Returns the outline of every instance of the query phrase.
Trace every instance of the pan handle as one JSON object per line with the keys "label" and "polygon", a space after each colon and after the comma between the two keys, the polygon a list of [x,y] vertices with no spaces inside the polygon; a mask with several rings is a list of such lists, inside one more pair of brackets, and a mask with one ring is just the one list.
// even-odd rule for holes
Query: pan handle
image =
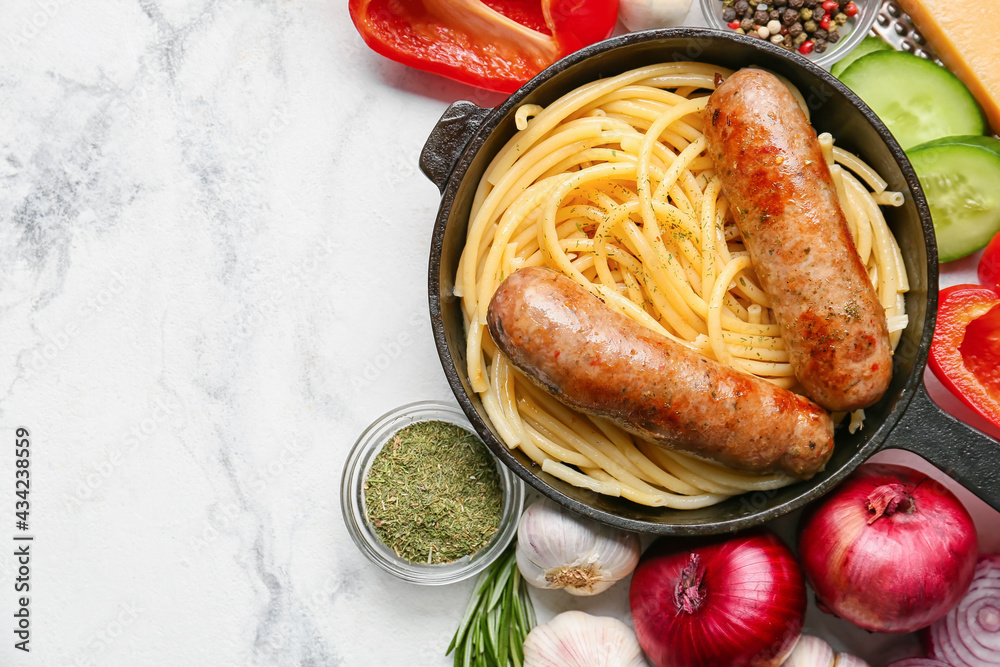
{"label": "pan handle", "polygon": [[1000,442],[948,414],[933,402],[922,382],[917,385],[915,393],[903,415],[884,443],[883,449],[895,448],[910,451],[921,456],[964,486],[995,509],[1000,511]]}
{"label": "pan handle", "polygon": [[421,171],[435,184],[443,194],[448,180],[463,150],[491,110],[479,106],[469,101],[457,101],[449,106],[431,132],[421,152],[419,163]]}

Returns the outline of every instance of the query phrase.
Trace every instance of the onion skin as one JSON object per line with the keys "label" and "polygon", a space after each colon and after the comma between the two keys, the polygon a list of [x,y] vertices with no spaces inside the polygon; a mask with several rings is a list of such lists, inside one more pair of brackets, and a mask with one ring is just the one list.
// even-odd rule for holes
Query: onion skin
{"label": "onion skin", "polygon": [[[754,530],[729,537],[689,540],[662,537],[647,549],[633,575],[630,590],[630,605],[637,638],[648,659],[657,667],[767,667],[779,665],[793,648],[801,633],[807,600],[802,572],[791,551],[776,535],[763,530]],[[693,582],[684,575],[691,572],[693,562],[703,578]]]}
{"label": "onion skin", "polygon": [[976,667],[1000,665],[1000,553],[981,557],[978,561],[971,586],[959,603],[942,618],[921,632],[921,638],[929,656],[954,667]]}
{"label": "onion skin", "polygon": [[[903,466],[884,464],[863,464],[826,498],[808,509],[800,526],[799,549],[805,575],[816,594],[819,607],[869,631],[889,633],[908,633],[924,628],[945,615],[962,598],[971,583],[978,551],[976,531],[972,518],[955,496],[938,482],[924,474]],[[898,507],[891,503],[882,516],[869,508],[869,497],[876,498],[890,489],[902,490]]]}
{"label": "onion skin", "polygon": [[947,664],[930,658],[912,657],[914,658],[906,658],[895,661],[885,667],[951,667]]}

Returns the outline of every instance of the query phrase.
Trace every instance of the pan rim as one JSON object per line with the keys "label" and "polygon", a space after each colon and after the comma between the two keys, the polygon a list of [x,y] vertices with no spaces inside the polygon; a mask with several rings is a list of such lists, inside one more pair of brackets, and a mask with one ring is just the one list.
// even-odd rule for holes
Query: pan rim
{"label": "pan rim", "polygon": [[[637,532],[664,535],[706,535],[730,532],[756,526],[790,513],[825,494],[882,447],[921,387],[936,318],[938,273],[936,245],[929,210],[918,180],[905,154],[886,127],[865,103],[829,73],[809,61],[768,42],[737,34],[702,28],[671,28],[630,33],[608,39],[585,48],[552,65],[520,88],[498,106],[488,112],[460,153],[444,186],[431,242],[428,288],[431,322],[436,346],[447,380],[461,407],[486,443],[502,461],[537,492],[576,512],[610,525]],[[442,311],[441,272],[443,241],[459,189],[472,163],[493,132],[537,88],[568,69],[580,66],[592,57],[625,47],[664,40],[698,40],[729,41],[786,60],[790,67],[802,69],[848,99],[883,141],[905,182],[918,216],[926,251],[927,293],[921,300],[925,305],[924,319],[911,370],[888,413],[869,433],[861,446],[836,472],[817,482],[798,482],[799,491],[786,501],[731,518],[695,523],[663,523],[633,519],[596,508],[562,493],[513,456],[482,417],[466,390],[449,348]]]}

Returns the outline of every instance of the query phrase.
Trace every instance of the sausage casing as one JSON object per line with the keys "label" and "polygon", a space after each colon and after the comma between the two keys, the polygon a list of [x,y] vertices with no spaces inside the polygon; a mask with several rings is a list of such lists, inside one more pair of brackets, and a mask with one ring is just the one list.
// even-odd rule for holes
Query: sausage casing
{"label": "sausage casing", "polygon": [[705,112],[705,133],[710,154],[764,291],[768,296],[790,356],[791,365],[806,394],[819,404],[833,411],[853,410],[874,404],[886,392],[892,373],[891,348],[885,312],[856,250],[827,165],[814,130],[787,88],[777,77],[761,70],[743,69],[730,76],[712,94]]}
{"label": "sausage casing", "polygon": [[652,331],[614,311],[568,277],[546,269],[532,267],[517,271],[500,284],[489,305],[487,324],[495,344],[515,367],[566,405],[583,412],[608,419],[636,436],[738,469],[759,473],[782,472],[806,479],[823,468],[833,449],[833,424],[827,412],[804,397],[711,360],[697,352]]}

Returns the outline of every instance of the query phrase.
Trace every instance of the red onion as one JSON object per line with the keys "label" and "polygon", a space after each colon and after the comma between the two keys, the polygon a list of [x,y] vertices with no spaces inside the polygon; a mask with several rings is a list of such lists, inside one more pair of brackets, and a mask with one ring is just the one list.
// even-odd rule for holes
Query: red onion
{"label": "red onion", "polygon": [[805,586],[801,570],[789,548],[773,533],[757,530],[728,539],[720,538],[683,542],[675,538],[661,538],[644,553],[633,575],[630,590],[630,605],[637,638],[650,661],[657,667],[730,667],[778,665],[792,649],[801,633],[806,603]]}
{"label": "red onion", "polygon": [[922,635],[930,656],[947,663],[953,667],[976,667],[1000,665],[1000,554],[981,557],[975,569],[973,581],[966,594],[948,614],[925,630]]}
{"label": "red onion", "polygon": [[906,658],[895,661],[885,667],[951,667],[947,664],[934,659],[917,657],[912,657],[910,658]]}
{"label": "red onion", "polygon": [[940,618],[954,606],[970,586],[977,556],[976,528],[970,516],[958,499],[937,481],[913,469],[897,465],[864,464],[804,516],[800,530],[799,549],[806,577],[816,593],[818,606],[872,632],[912,633]]}

